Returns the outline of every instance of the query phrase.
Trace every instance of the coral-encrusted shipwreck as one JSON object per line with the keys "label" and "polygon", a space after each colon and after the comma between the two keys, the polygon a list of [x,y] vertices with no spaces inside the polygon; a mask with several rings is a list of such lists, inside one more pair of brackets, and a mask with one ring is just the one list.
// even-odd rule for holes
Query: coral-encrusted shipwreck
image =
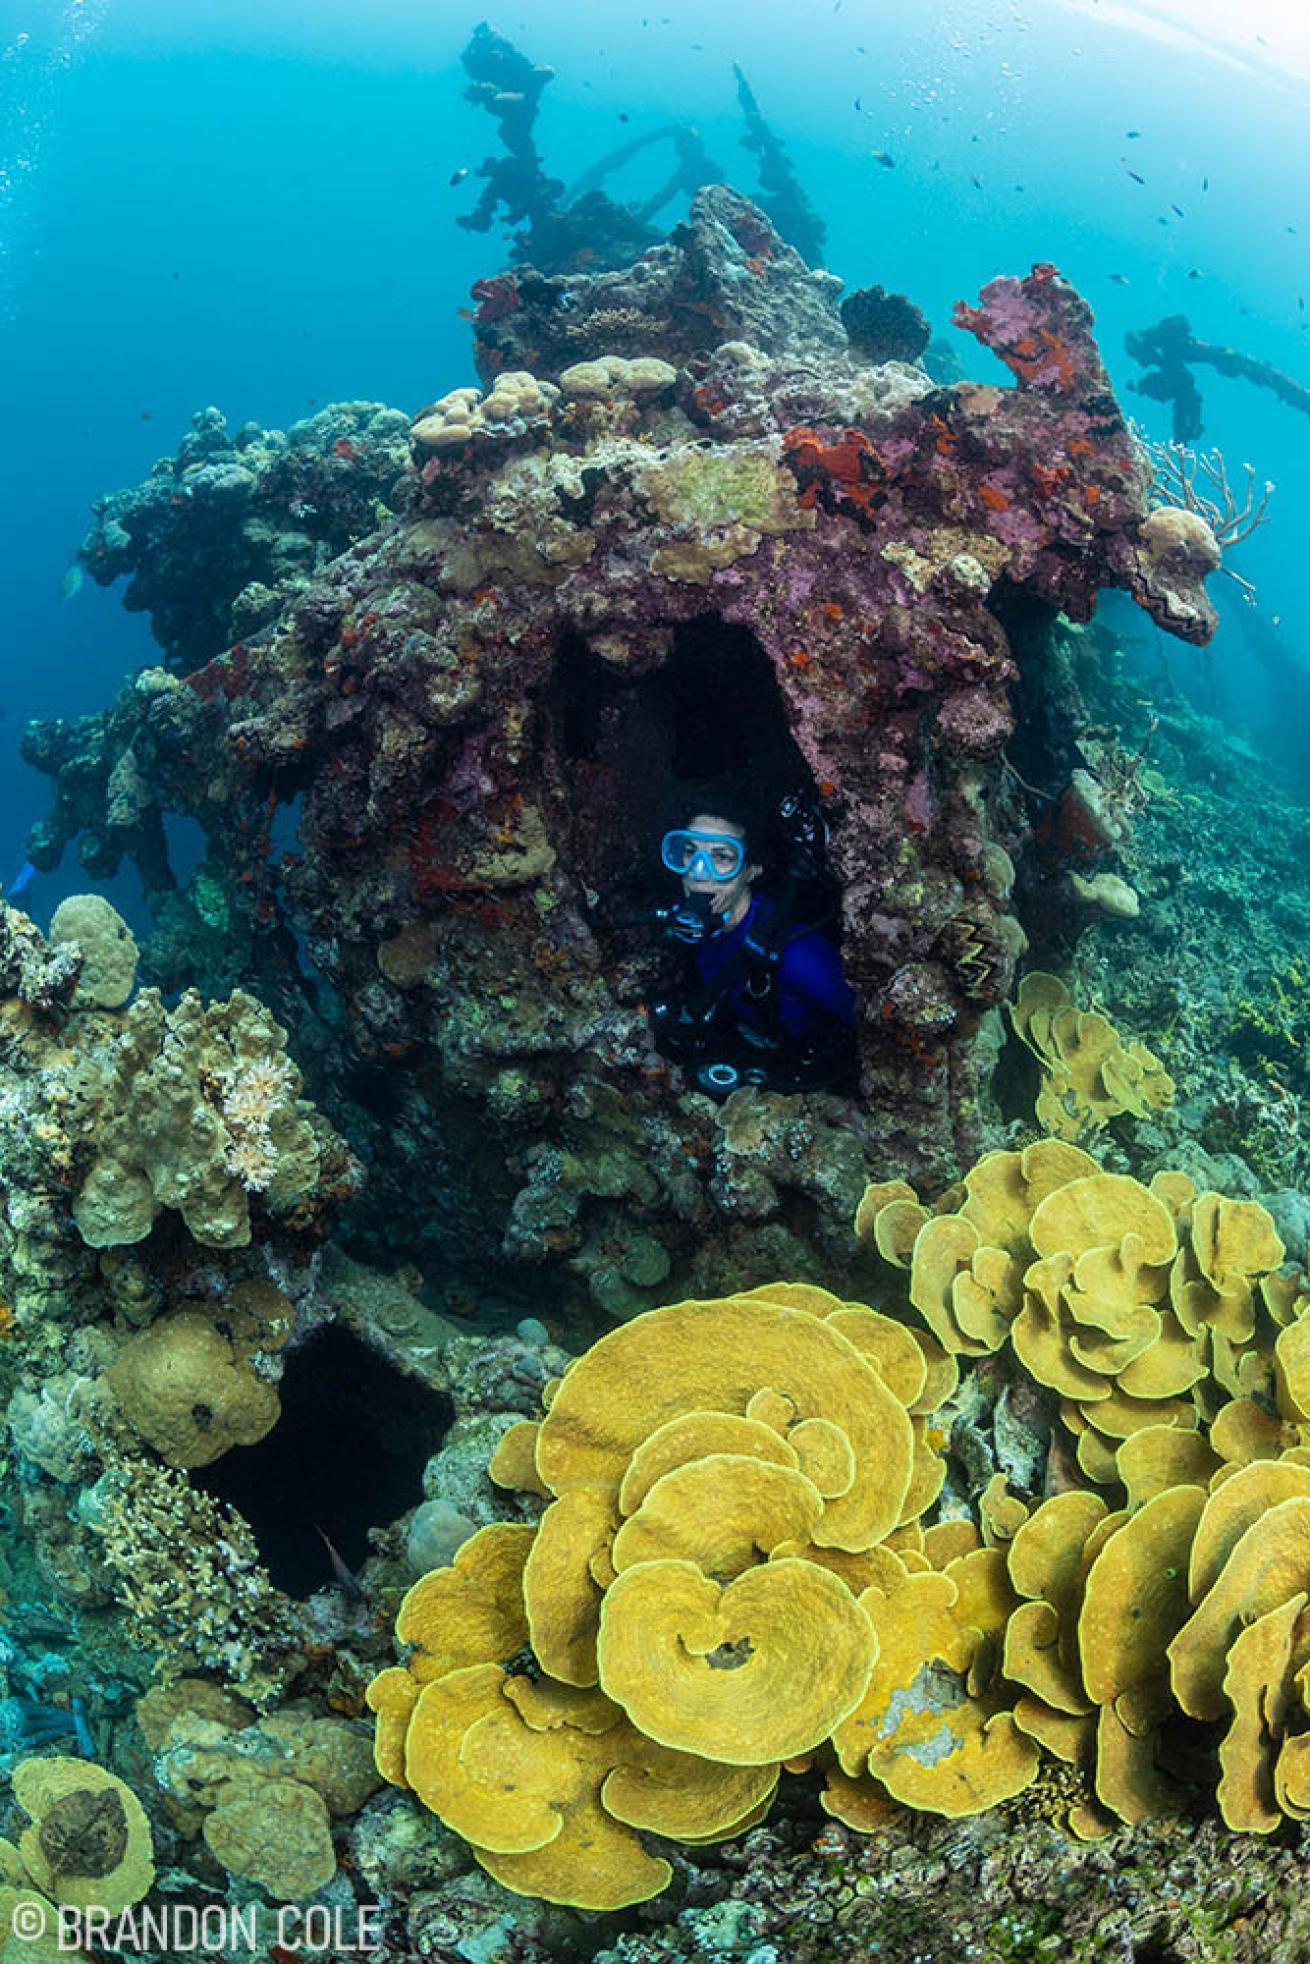
{"label": "coral-encrusted shipwreck", "polygon": [[[1008,902],[1025,826],[1003,755],[1013,729],[1014,625],[1046,610],[1086,621],[1102,587],[1123,587],[1172,634],[1202,643],[1215,627],[1202,579],[1218,560],[1206,542],[1149,520],[1145,470],[1096,352],[1088,307],[1049,265],[992,284],[956,320],[1005,363],[1015,382],[936,387],[917,365],[869,365],[846,343],[831,275],[810,272],[752,205],[717,187],[698,195],[689,223],[626,270],[571,281],[520,269],[480,284],[476,342],[486,393],[458,392],[422,413],[397,516],[318,575],[278,624],[182,679],[151,670],[103,718],[37,733],[30,752],[59,778],[59,802],[37,845],[47,865],[79,831],[98,871],[124,852],[148,858],[173,938],[203,922],[217,967],[237,961],[284,1021],[309,1027],[298,951],[332,984],[349,1049],[418,1090],[375,1145],[373,1193],[439,1223],[448,1262],[565,1257],[604,1307],[620,1314],[732,1277],[737,1284],[844,1254],[850,1208],[871,1170],[947,1175],[978,1148],[998,1036],[990,1011],[1008,995],[1025,935]],[[704,769],[706,704],[721,729],[709,768],[788,764],[808,776],[832,819],[831,865],[842,886],[842,954],[859,1002],[859,1100],[744,1092],[716,1107],[658,1061],[643,1013],[653,962],[611,927],[604,897],[655,852],[669,786]],[[210,840],[204,887],[170,895],[160,857],[164,809],[199,818]],[[273,814],[299,798],[299,850],[269,861]],[[715,692],[730,661],[752,686],[730,715]]]}

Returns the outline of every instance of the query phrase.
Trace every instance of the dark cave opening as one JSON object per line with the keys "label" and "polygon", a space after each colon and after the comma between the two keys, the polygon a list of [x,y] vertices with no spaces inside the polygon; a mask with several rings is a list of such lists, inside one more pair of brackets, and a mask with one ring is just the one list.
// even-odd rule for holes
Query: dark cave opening
{"label": "dark cave opening", "polygon": [[282,1414],[272,1431],[255,1446],[234,1448],[212,1464],[191,1474],[196,1486],[235,1507],[250,1525],[274,1584],[294,1597],[303,1598],[333,1581],[333,1562],[321,1536],[326,1535],[349,1568],[356,1570],[368,1554],[368,1529],[388,1524],[421,1501],[423,1466],[440,1445],[455,1413],[449,1399],[396,1369],[343,1327],[333,1324],[319,1331],[289,1357],[281,1388]]}
{"label": "dark cave opening", "polygon": [[790,731],[784,702],[769,656],[750,630],[708,613],[675,628],[670,656],[657,668],[635,676],[599,658],[579,636],[566,636],[559,653],[553,708],[555,735],[570,792],[577,860],[586,880],[605,893],[621,886],[659,883],[658,843],[667,826],[680,822],[682,796],[688,786],[749,785],[756,797],[770,807],[788,790],[814,791],[813,777]]}
{"label": "dark cave opening", "polygon": [[669,662],[659,673],[668,701],[671,740],[670,769],[678,783],[752,780],[758,787],[781,790],[810,782],[807,766],[791,735],[772,664],[755,636],[746,628],[726,624],[714,616],[703,616],[678,630]]}

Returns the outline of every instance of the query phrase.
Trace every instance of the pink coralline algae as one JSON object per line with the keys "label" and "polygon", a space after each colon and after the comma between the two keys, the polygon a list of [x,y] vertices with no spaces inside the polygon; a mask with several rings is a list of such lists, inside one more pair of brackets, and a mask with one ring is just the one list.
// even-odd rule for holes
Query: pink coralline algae
{"label": "pink coralline algae", "polygon": [[[435,1210],[479,1262],[497,1241],[512,1258],[567,1263],[606,1308],[626,1310],[673,1291],[843,1259],[849,1205],[869,1171],[947,1172],[972,1155],[988,1110],[987,1012],[1009,994],[1025,932],[997,870],[1029,849],[1026,815],[1001,755],[1014,728],[1015,617],[1090,619],[1100,589],[1119,585],[1167,629],[1203,642],[1214,624],[1197,562],[1143,549],[1146,473],[1097,354],[1088,307],[1051,268],[992,283],[956,318],[1012,368],[1018,386],[934,385],[919,367],[869,364],[845,345],[828,275],[813,275],[756,213],[745,252],[739,199],[710,188],[679,235],[594,291],[572,281],[570,308],[535,274],[485,283],[479,297],[484,372],[534,370],[546,404],[531,429],[492,426],[476,443],[417,457],[398,518],[342,555],[267,635],[192,690],[186,713],[142,695],[114,711],[112,745],[145,759],[164,803],[218,832],[238,915],[249,922],[252,889],[272,916],[256,947],[297,951],[330,983],[339,1038],[360,1065],[416,1090],[373,1155],[375,1188],[401,1218]],[[653,1052],[643,1006],[669,981],[669,957],[616,931],[612,899],[654,868],[669,793],[687,776],[806,776],[830,818],[845,970],[859,1000],[859,1097],[743,1092],[716,1108]],[[614,352],[653,359],[652,380],[603,388],[574,366]],[[265,810],[299,797],[299,849],[268,867]],[[77,830],[73,745],[62,836]],[[284,985],[278,1014],[292,1021],[297,988]]]}

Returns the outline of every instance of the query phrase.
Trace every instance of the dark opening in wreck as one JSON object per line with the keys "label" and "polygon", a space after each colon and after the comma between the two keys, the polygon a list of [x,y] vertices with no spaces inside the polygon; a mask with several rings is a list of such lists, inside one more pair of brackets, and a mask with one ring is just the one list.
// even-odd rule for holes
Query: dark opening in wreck
{"label": "dark opening in wreck", "polygon": [[792,733],[772,662],[752,630],[707,612],[670,629],[652,628],[651,649],[659,664],[638,673],[611,665],[577,634],[567,634],[561,642],[553,706],[556,739],[570,785],[578,870],[593,888],[605,895],[617,888],[634,892],[669,883],[659,864],[659,839],[666,828],[684,819],[687,790],[709,793],[715,786],[749,789],[767,811],[787,792],[817,796],[812,773]]}
{"label": "dark opening in wreck", "polygon": [[324,1534],[350,1569],[357,1569],[368,1553],[368,1530],[391,1522],[422,1500],[422,1469],[440,1445],[454,1414],[448,1399],[404,1375],[344,1329],[331,1324],[289,1357],[281,1386],[282,1416],[263,1440],[250,1448],[236,1448],[191,1476],[197,1486],[235,1507],[251,1526],[274,1584],[292,1596],[304,1597],[333,1580],[333,1565]]}

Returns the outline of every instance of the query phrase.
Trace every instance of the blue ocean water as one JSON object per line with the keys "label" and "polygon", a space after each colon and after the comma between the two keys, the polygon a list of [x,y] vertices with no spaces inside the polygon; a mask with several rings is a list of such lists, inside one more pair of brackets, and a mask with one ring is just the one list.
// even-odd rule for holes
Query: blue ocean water
{"label": "blue ocean water", "polygon": [[[503,263],[505,241],[459,229],[477,182],[449,183],[492,148],[489,120],[465,101],[458,55],[479,15],[453,1],[195,0],[3,0],[0,18],[0,412],[6,461],[0,491],[5,603],[0,734],[0,880],[12,879],[45,788],[16,756],[25,719],[99,708],[126,674],[155,657],[147,625],[90,583],[61,603],[59,587],[98,493],[136,481],[178,442],[198,407],[283,426],[331,399],[374,398],[409,409],[472,377],[467,326],[457,313],[473,280]],[[907,291],[947,335],[951,304],[994,274],[1051,259],[1091,300],[1111,376],[1149,434],[1167,434],[1167,410],[1125,394],[1137,371],[1122,350],[1126,331],[1184,311],[1197,333],[1310,382],[1310,31],[1292,4],[1109,4],[1109,0],[957,0],[896,9],[869,0],[653,1],[519,0],[492,23],[556,72],[537,129],[549,169],[568,181],[621,141],[676,118],[693,122],[741,189],[753,188],[753,160],[742,150],[731,65],[740,62],[829,230],[828,263],[850,283]],[[1258,627],[1235,585],[1216,581],[1224,621],[1211,658],[1170,650],[1214,706],[1295,768],[1310,624],[1300,545],[1310,507],[1310,454],[1301,417],[1250,384],[1206,376],[1207,441],[1277,484],[1269,521],[1233,558],[1257,589]],[[665,160],[648,154],[608,187],[621,197],[653,186]],[[27,900],[39,916],[80,878],[75,869],[36,882]],[[989,358],[955,334],[969,372],[982,375]],[[1124,616],[1149,658],[1156,631]]]}

